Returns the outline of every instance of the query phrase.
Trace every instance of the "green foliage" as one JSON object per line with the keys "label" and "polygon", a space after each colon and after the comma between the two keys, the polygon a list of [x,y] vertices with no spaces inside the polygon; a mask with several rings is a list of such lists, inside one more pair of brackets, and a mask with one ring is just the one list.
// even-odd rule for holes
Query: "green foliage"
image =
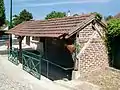
{"label": "green foliage", "polygon": [[101,14],[97,12],[93,12],[90,14],[95,14],[96,16],[97,21],[98,20],[102,20],[102,18],[103,18]]}
{"label": "green foliage", "polygon": [[114,17],[110,15],[104,18],[106,19],[104,20],[108,21]]}
{"label": "green foliage", "polygon": [[33,19],[32,13],[29,12],[25,9],[23,10],[18,14],[20,15],[14,15],[13,18],[14,16],[13,21],[13,26],[15,26],[25,21],[29,21],[29,20]]}
{"label": "green foliage", "polygon": [[52,11],[52,12],[48,14],[45,18],[47,20],[48,19],[57,18],[61,18],[66,16],[66,13],[64,12],[60,12]]}
{"label": "green foliage", "polygon": [[79,53],[81,48],[79,44],[76,43],[75,45],[76,49],[76,53],[78,54]]}
{"label": "green foliage", "polygon": [[9,25],[9,21],[7,20],[5,20],[5,25]]}
{"label": "green foliage", "polygon": [[0,0],[0,25],[1,27],[4,23],[5,25],[5,18],[6,20],[5,13],[4,0]]}
{"label": "green foliage", "polygon": [[108,21],[108,28],[107,26],[108,30],[108,35],[112,36],[114,38],[116,36],[120,36],[120,19],[112,19]]}
{"label": "green foliage", "polygon": [[110,19],[107,24],[109,24],[107,26],[107,30],[106,37],[107,35],[106,43],[108,50],[108,54],[111,61],[112,59],[112,58],[114,54],[113,55],[114,51],[113,53],[114,49],[113,46],[114,48],[115,38],[120,36],[120,19]]}
{"label": "green foliage", "polygon": [[72,16],[79,16],[79,14],[75,14]]}

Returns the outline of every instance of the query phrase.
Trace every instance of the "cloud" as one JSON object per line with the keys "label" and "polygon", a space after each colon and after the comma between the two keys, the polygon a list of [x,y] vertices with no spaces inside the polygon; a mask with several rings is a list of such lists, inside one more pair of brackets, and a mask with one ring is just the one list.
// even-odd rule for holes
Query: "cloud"
{"label": "cloud", "polygon": [[28,7],[35,7],[46,6],[50,6],[59,5],[72,4],[76,4],[89,3],[106,3],[110,1],[111,0],[75,0],[77,1],[72,1],[64,2],[60,2],[46,3],[34,3],[32,4],[30,3],[24,6]]}

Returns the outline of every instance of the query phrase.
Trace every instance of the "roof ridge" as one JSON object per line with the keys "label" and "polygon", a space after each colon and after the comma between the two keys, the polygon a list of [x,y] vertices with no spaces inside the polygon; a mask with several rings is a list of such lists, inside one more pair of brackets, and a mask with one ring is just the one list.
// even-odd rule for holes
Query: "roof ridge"
{"label": "roof ridge", "polygon": [[82,17],[92,15],[90,14],[82,14],[78,16],[72,16],[66,17],[68,16],[61,18],[56,18],[48,19],[48,21],[51,20],[56,20],[67,19],[71,18]]}
{"label": "roof ridge", "polygon": [[[7,33],[12,34],[24,36],[23,35],[29,36],[27,35],[33,36],[37,36],[41,37],[45,36],[46,37],[47,35],[53,37],[58,37],[64,34],[68,34],[68,38],[69,37],[75,33],[81,28],[86,27],[84,26],[88,23],[90,23],[91,17],[93,21],[93,15],[95,18],[95,15],[93,14],[83,14],[85,15],[80,15],[75,17],[73,16],[61,18],[57,18],[56,20],[56,18],[47,20],[37,20],[27,21],[20,24],[9,30]],[[56,30],[56,33],[61,31],[62,30],[66,31],[64,32],[62,31],[61,33],[63,34],[55,34],[55,30],[54,32],[52,29]],[[46,33],[47,29],[50,32],[51,30],[51,35],[50,33],[46,34],[44,36],[43,31]],[[75,24],[74,28],[73,26],[72,28],[70,24]],[[43,27],[39,25],[41,25],[46,25]],[[67,25],[70,27],[65,27],[65,25]],[[63,25],[61,26],[59,28],[59,25]],[[53,27],[50,28],[50,26],[53,26]],[[51,24],[54,24],[54,26],[53,25]],[[34,27],[36,28],[31,28]],[[45,29],[46,31],[44,31]],[[67,28],[69,29],[66,29]],[[26,32],[28,33],[25,33]]]}
{"label": "roof ridge", "polygon": [[61,19],[65,20],[63,19],[75,18],[81,17],[90,16],[94,14],[82,14],[78,16],[72,16],[66,17],[68,16],[61,18],[53,18],[46,20],[32,20],[27,22],[36,21],[50,21],[59,20],[63,20]]}
{"label": "roof ridge", "polygon": [[[76,27],[71,28],[70,32],[69,30],[68,33],[68,37],[69,37],[75,33],[77,31],[79,30],[77,29],[84,27],[90,23],[94,18],[95,20],[95,14],[91,14],[91,16],[86,18],[85,21],[81,22],[83,23],[78,23]],[[71,33],[71,31],[72,31],[72,32]]]}

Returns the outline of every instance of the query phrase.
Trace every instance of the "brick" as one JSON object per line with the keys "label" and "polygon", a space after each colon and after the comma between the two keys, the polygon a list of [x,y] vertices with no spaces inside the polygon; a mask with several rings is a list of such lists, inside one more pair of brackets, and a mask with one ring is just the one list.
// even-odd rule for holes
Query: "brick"
{"label": "brick", "polygon": [[[88,76],[93,72],[97,70],[103,69],[108,66],[109,66],[108,61],[108,57],[106,51],[106,46],[104,44],[104,40],[102,40],[102,39],[99,35],[98,33],[97,36],[97,37],[93,39],[89,46],[85,49],[83,54],[81,54],[80,58],[79,56],[80,60],[79,58],[80,62],[80,66],[79,64],[80,72],[81,76],[88,75]],[[85,44],[85,41],[86,43],[89,39],[89,38],[92,34],[94,30],[93,31],[90,24],[89,26],[85,28],[81,31],[79,33],[79,39],[77,39],[81,46],[83,46],[80,48],[83,48]],[[102,33],[102,28],[101,31]]]}

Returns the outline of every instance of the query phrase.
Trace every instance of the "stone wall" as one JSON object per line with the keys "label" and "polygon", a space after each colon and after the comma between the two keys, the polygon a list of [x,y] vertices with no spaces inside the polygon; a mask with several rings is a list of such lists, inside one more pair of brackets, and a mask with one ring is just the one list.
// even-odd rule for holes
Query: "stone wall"
{"label": "stone wall", "polygon": [[[79,34],[77,38],[77,43],[80,44],[81,49],[77,56],[79,60],[78,72],[80,73],[80,76],[84,76],[89,75],[94,71],[102,69],[105,69],[105,67],[109,66],[108,61],[107,51],[106,48],[104,40],[103,40],[96,30],[93,29],[91,24],[79,32]],[[101,33],[104,34],[103,31],[103,29],[99,26],[98,26],[100,30]],[[93,34],[94,33],[96,34]]]}

